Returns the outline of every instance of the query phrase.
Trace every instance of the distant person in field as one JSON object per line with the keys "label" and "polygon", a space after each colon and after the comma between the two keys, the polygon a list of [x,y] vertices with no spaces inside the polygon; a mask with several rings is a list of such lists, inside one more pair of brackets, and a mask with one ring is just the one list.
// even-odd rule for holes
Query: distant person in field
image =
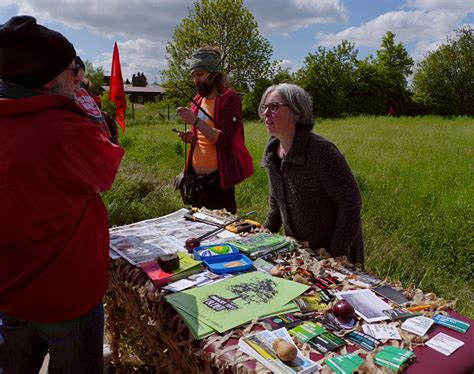
{"label": "distant person in field", "polygon": [[103,373],[103,345],[104,313],[102,299],[108,287],[109,235],[107,212],[99,194],[111,188],[124,151],[106,139],[77,103],[74,92],[78,71],[75,61],[76,52],[72,44],[61,34],[37,24],[35,18],[28,16],[15,16],[0,27],[0,162],[0,373],[39,373],[45,356],[49,352],[49,373]]}
{"label": "distant person in field", "polygon": [[239,95],[229,87],[227,77],[222,71],[221,56],[218,48],[206,47],[197,50],[192,54],[191,63],[191,74],[198,93],[193,100],[201,107],[193,103],[191,109],[184,107],[178,107],[177,113],[185,123],[192,126],[192,130],[178,135],[184,142],[191,143],[191,147],[185,167],[187,171],[198,176],[199,181],[203,184],[203,190],[191,204],[196,207],[205,207],[209,209],[225,209],[232,213],[236,213],[235,185],[241,182],[253,173],[253,166],[252,159],[245,145],[241,103]]}
{"label": "distant person in field", "polygon": [[333,257],[345,256],[354,264],[364,262],[364,255],[360,215],[361,211],[361,195],[355,179],[345,159],[335,145],[311,131],[314,125],[312,101],[308,93],[298,86],[290,84],[280,84],[269,87],[262,96],[259,109],[260,116],[264,121],[270,138],[263,155],[262,164],[267,170],[269,181],[269,210],[264,226],[273,232],[277,232],[283,223],[285,234],[301,241],[307,241],[312,249],[324,248]]}
{"label": "distant person in field", "polygon": [[91,88],[91,83],[85,78],[86,66],[80,57],[76,56],[75,61],[76,67],[78,70],[75,83],[75,93],[78,105],[86,112],[89,118],[97,125],[99,129],[109,140],[115,144],[118,144],[118,128],[115,122],[106,112],[101,110],[101,102],[100,98],[92,93]]}
{"label": "distant person in field", "polygon": [[390,106],[388,109],[388,116],[392,116],[390,117],[396,116],[396,111],[394,107]]}

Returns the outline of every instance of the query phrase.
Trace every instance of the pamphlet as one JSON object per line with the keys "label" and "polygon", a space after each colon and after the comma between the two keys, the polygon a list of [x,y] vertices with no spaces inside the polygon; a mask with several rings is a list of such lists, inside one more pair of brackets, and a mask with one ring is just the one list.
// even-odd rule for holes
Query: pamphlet
{"label": "pamphlet", "polygon": [[390,305],[386,303],[374,294],[371,290],[365,289],[337,292],[335,296],[339,299],[343,299],[349,302],[355,310],[355,312],[367,322],[371,323],[389,319],[383,312],[383,310],[391,309]]}
{"label": "pamphlet", "polygon": [[285,340],[292,344],[294,344],[290,336],[284,327],[274,331],[265,330],[256,334],[246,337],[241,338],[239,342],[239,349],[258,360],[261,363],[275,373],[290,374],[299,374],[312,373],[322,369],[319,365],[307,358],[303,356],[299,350],[295,359],[289,362],[282,362],[277,356],[272,346],[274,340],[280,338]]}
{"label": "pamphlet", "polygon": [[350,374],[357,370],[359,366],[360,366],[365,362],[358,354],[354,353],[349,354],[341,355],[332,357],[325,360],[324,359],[324,363],[330,367],[336,374]]}
{"label": "pamphlet", "polygon": [[375,363],[382,366],[392,369],[392,370],[397,371],[411,359],[415,355],[412,351],[399,348],[392,346],[384,346],[375,356]]}
{"label": "pamphlet", "polygon": [[365,333],[377,339],[390,339],[401,340],[400,334],[398,330],[395,326],[387,324],[365,324],[361,326]]}
{"label": "pamphlet", "polygon": [[321,299],[320,294],[315,294],[311,295],[304,295],[299,297],[294,300],[295,303],[299,308],[302,313],[317,311],[326,311],[329,307]]}
{"label": "pamphlet", "polygon": [[400,292],[387,285],[383,285],[383,286],[376,287],[371,290],[375,292],[375,293],[399,305],[406,305],[410,303],[410,300],[409,300]]}
{"label": "pamphlet", "polygon": [[254,319],[277,314],[293,312],[299,309],[291,301],[309,288],[308,286],[259,272],[249,272],[226,279],[222,281],[201,287],[194,288],[165,296],[166,300],[171,304],[187,312],[218,331],[223,332],[248,322]]}
{"label": "pamphlet", "polygon": [[267,318],[261,321],[264,326],[269,330],[275,330],[283,327],[290,328],[298,325],[304,322],[291,313],[287,313],[285,314],[281,314]]}
{"label": "pamphlet", "polygon": [[405,321],[400,325],[402,329],[409,332],[420,336],[424,336],[432,325],[434,323],[433,319],[427,317],[421,316],[410,318]]}
{"label": "pamphlet", "polygon": [[463,334],[469,329],[470,325],[470,324],[454,318],[442,315],[443,314],[438,314],[433,317],[434,322],[437,324],[448,328]]}
{"label": "pamphlet", "polygon": [[325,354],[330,351],[333,351],[345,345],[346,343],[343,339],[334,334],[330,332],[324,332],[311,339],[309,343],[314,346],[314,348],[322,354]]}
{"label": "pamphlet", "polygon": [[358,331],[354,330],[344,335],[344,338],[348,340],[357,346],[367,351],[373,351],[377,346],[382,345],[382,342],[375,338],[365,333]]}
{"label": "pamphlet", "polygon": [[224,280],[227,278],[232,277],[232,274],[216,274],[210,271],[204,271],[188,276],[187,278],[176,281],[168,284],[162,288],[169,291],[173,292],[177,292],[193,287],[198,287]]}
{"label": "pamphlet", "polygon": [[439,333],[431,339],[426,342],[426,345],[438,351],[447,356],[451,355],[452,353],[463,345],[464,345],[464,342],[443,333]]}
{"label": "pamphlet", "polygon": [[310,321],[309,321],[295,327],[289,331],[290,335],[294,336],[303,343],[308,341],[320,334],[326,331],[326,329],[320,325]]}

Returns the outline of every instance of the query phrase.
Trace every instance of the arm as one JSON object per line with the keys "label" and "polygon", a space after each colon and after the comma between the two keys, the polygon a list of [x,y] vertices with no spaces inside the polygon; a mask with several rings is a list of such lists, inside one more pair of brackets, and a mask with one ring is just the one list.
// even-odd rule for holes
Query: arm
{"label": "arm", "polygon": [[278,204],[275,198],[271,195],[270,194],[269,201],[269,211],[268,209],[267,217],[263,225],[265,227],[269,230],[274,233],[278,232],[282,224],[282,221],[280,212]]}
{"label": "arm", "polygon": [[361,223],[360,219],[361,205],[361,195],[358,186],[349,166],[343,156],[336,147],[328,143],[328,146],[320,157],[321,173],[321,181],[328,195],[337,204],[337,216],[336,225],[332,237],[330,251],[332,255],[336,257],[345,255],[349,256],[349,251],[353,243],[360,231]]}

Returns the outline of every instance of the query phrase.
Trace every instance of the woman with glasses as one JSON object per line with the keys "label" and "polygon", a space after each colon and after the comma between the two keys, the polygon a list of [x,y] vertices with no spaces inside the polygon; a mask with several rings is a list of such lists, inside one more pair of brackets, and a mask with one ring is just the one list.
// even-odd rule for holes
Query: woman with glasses
{"label": "woman with glasses", "polygon": [[355,179],[345,159],[335,145],[322,137],[312,132],[314,122],[312,101],[307,92],[300,87],[292,84],[279,84],[268,88],[263,95],[260,103],[259,114],[264,122],[270,137],[263,156],[262,164],[267,170],[269,181],[269,211],[264,226],[273,232],[277,232],[283,223],[285,234],[301,241],[307,241],[312,249],[324,248],[333,257],[347,256],[348,260],[354,264],[359,263],[363,266],[364,256],[360,214],[361,208],[361,195]]}

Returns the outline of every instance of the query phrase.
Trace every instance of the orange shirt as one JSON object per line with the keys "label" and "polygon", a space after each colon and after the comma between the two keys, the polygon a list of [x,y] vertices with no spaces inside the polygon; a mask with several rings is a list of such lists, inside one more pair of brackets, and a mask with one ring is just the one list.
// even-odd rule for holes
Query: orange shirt
{"label": "orange shirt", "polygon": [[[193,152],[192,165],[195,172],[201,175],[207,175],[218,169],[217,152],[215,144],[211,143],[200,131],[197,131],[198,140],[196,144]],[[215,98],[209,99],[203,98],[201,106],[210,116],[214,118]],[[214,128],[215,126],[214,122],[209,119],[200,109],[197,116],[210,126]]]}

